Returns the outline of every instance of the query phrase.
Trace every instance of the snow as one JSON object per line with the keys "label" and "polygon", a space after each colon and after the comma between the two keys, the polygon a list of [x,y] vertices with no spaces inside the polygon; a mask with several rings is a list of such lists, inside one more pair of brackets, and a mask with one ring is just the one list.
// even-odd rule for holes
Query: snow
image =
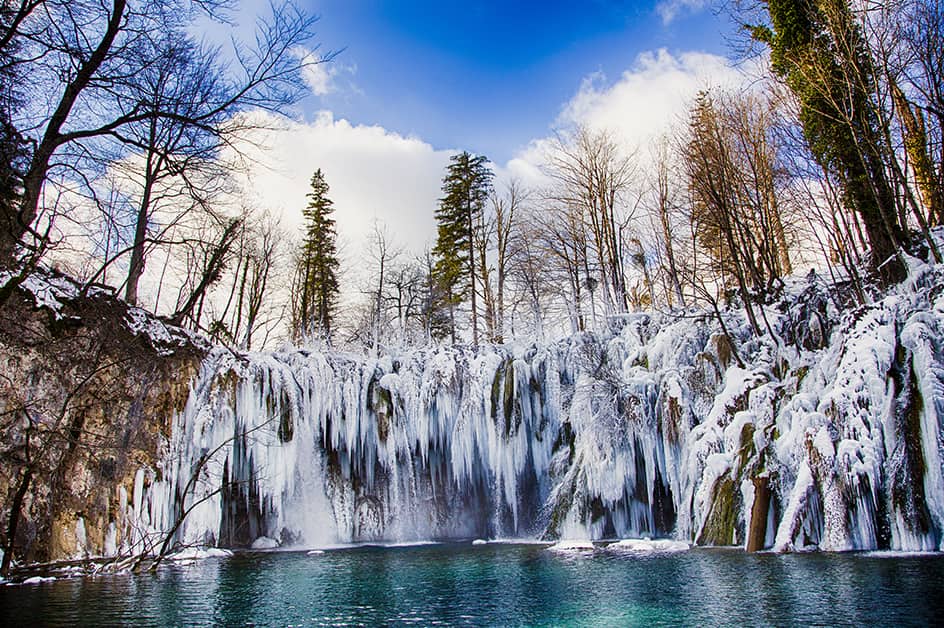
{"label": "snow", "polygon": [[203,548],[191,547],[172,554],[167,557],[170,561],[191,561],[212,558],[227,558],[233,555],[232,551],[226,549],[213,547]]}
{"label": "snow", "polygon": [[131,306],[127,311],[125,318],[125,323],[132,334],[146,336],[150,345],[161,355],[172,355],[177,348],[190,345],[206,348],[207,344],[205,339],[186,330],[166,323],[145,310]]}
{"label": "snow", "polygon": [[50,284],[41,280],[35,276],[30,276],[23,281],[21,286],[32,294],[35,303],[37,307],[44,307],[53,313],[54,317],[58,320],[62,318],[62,314],[61,309],[62,305],[61,300],[62,295]]}
{"label": "snow", "polygon": [[130,330],[134,333],[138,334],[142,333],[148,336],[155,345],[170,344],[173,340],[172,336],[165,325],[143,310],[135,307],[130,307],[127,314],[127,323]]}
{"label": "snow", "polygon": [[474,545],[484,545],[488,543],[488,541],[483,539],[476,539],[472,541],[473,546]]}
{"label": "snow", "polygon": [[[73,279],[51,271],[43,270],[36,270],[21,281],[19,287],[29,293],[36,308],[43,308],[50,312],[55,320],[62,320],[65,316],[62,310],[65,304],[78,299],[83,287]],[[85,291],[88,296],[95,296],[104,293],[103,289],[97,286],[92,286]],[[7,270],[0,274],[0,285],[4,285],[12,276]]]}
{"label": "snow", "polygon": [[[782,301],[763,308],[776,335],[754,336],[742,311],[724,310],[728,341],[713,316],[625,316],[618,334],[583,334],[551,344],[509,347],[438,347],[409,350],[375,359],[286,347],[274,353],[209,352],[156,468],[138,471],[127,512],[130,525],[117,536],[144,546],[173,525],[177,496],[188,486],[185,503],[194,507],[174,539],[183,544],[219,543],[226,511],[239,502],[252,506],[253,545],[323,547],[348,543],[409,543],[441,538],[583,539],[584,546],[602,538],[627,538],[626,551],[667,551],[668,543],[695,544],[710,526],[718,499],[726,499],[736,524],[723,530],[723,544],[745,544],[756,478],[767,478],[779,508],[772,509],[768,538],[774,549],[873,549],[886,542],[893,550],[936,550],[944,536],[944,441],[944,308],[932,287],[944,282],[944,270],[923,268],[910,284],[868,305],[840,311],[818,279],[791,280]],[[930,520],[927,529],[915,525],[914,506],[892,498],[891,482],[910,466],[903,400],[917,389],[922,401],[914,406],[925,476],[917,478]],[[160,328],[140,320],[135,325],[161,342],[168,342]],[[881,511],[886,513],[891,538],[881,541]],[[725,354],[726,343],[735,345],[744,365]],[[222,485],[238,488],[224,497]],[[664,542],[645,538],[671,536]]]}
{"label": "snow", "polygon": [[261,536],[254,540],[251,545],[251,549],[258,550],[262,550],[273,549],[279,547],[279,542],[276,540],[265,536]]}
{"label": "snow", "polygon": [[57,577],[50,577],[34,576],[24,580],[21,584],[28,585],[32,585],[55,581]]}
{"label": "snow", "polygon": [[593,543],[587,540],[571,539],[565,539],[567,540],[562,540],[547,548],[547,550],[557,552],[576,552],[580,553],[587,552],[592,552],[596,549]]}
{"label": "snow", "polygon": [[692,546],[686,542],[667,539],[645,539],[624,539],[606,546],[606,550],[621,552],[644,553],[672,553],[690,550]]}

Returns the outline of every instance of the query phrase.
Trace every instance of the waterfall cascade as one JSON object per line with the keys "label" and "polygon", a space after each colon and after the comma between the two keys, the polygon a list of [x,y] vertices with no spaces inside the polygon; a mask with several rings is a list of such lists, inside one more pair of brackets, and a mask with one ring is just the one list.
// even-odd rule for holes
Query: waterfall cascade
{"label": "waterfall cascade", "polygon": [[125,545],[141,544],[174,528],[179,542],[244,547],[263,537],[306,547],[340,542],[486,537],[592,538],[671,537],[708,545],[746,545],[754,529],[755,546],[788,550],[814,546],[826,550],[887,548],[907,550],[941,549],[944,538],[944,479],[942,473],[944,399],[944,276],[933,267],[920,267],[899,291],[867,306],[838,310],[815,276],[789,284],[782,299],[763,308],[764,335],[753,333],[739,309],[724,312],[726,335],[714,317],[697,312],[628,315],[612,321],[612,334],[583,334],[545,346],[424,349],[371,359],[293,349],[266,354],[239,354],[217,349],[207,358],[156,468],[141,468],[127,506]]}

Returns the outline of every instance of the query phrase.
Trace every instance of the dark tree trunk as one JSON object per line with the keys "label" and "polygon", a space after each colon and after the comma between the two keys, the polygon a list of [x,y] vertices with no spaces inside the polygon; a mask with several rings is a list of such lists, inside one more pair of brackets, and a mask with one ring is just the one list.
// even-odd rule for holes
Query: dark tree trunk
{"label": "dark tree trunk", "polygon": [[16,534],[24,500],[32,479],[32,471],[31,467],[27,466],[22,475],[11,505],[7,530],[7,541],[0,570],[0,574],[4,577],[8,575],[13,556],[15,544]]}
{"label": "dark tree trunk", "polygon": [[753,483],[755,491],[751,515],[750,526],[746,548],[749,553],[763,550],[765,545],[771,494],[768,477],[753,478]]}
{"label": "dark tree trunk", "polygon": [[34,152],[23,181],[23,197],[18,210],[7,211],[0,229],[0,258],[10,259],[15,253],[16,248],[29,231],[38,214],[41,195],[50,166],[50,162],[56,150],[68,140],[61,132],[81,93],[89,84],[108,54],[121,27],[127,0],[113,0],[113,8],[100,42],[86,61],[80,65],[73,79],[66,87],[46,127],[44,134]]}

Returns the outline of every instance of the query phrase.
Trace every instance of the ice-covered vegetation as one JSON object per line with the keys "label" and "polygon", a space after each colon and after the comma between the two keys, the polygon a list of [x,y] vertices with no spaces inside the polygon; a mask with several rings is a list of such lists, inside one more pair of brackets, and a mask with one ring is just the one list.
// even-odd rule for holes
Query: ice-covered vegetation
{"label": "ice-covered vegetation", "polygon": [[308,546],[338,542],[444,538],[527,537],[574,539],[665,537],[711,546],[747,544],[753,529],[759,546],[781,550],[940,549],[944,524],[941,423],[944,406],[944,270],[914,261],[908,281],[869,305],[842,307],[842,288],[813,275],[789,282],[782,295],[760,310],[773,333],[756,336],[740,308],[723,311],[727,336],[714,318],[695,311],[629,315],[613,321],[611,334],[586,333],[546,346],[427,349],[373,359],[292,349],[269,354],[237,354],[221,349],[208,355],[158,466],[140,471],[132,500],[138,534],[166,532],[184,512],[188,513],[177,533],[179,542],[246,547],[259,537]]}

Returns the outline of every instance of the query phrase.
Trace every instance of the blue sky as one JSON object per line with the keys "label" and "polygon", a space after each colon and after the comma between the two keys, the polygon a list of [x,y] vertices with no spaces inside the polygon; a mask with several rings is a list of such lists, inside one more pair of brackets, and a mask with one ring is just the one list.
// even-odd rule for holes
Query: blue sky
{"label": "blue sky", "polygon": [[675,18],[666,24],[654,1],[588,0],[581,2],[477,2],[366,0],[311,0],[304,6],[321,17],[316,38],[324,51],[344,49],[334,63],[331,93],[311,97],[303,104],[308,116],[323,108],[353,123],[379,125],[392,132],[419,137],[436,148],[460,148],[487,155],[502,164],[536,137],[546,136],[565,103],[572,97],[586,77],[600,72],[609,81],[618,79],[642,52],[666,47],[670,52],[696,50],[724,55],[727,48],[722,34],[728,27],[726,20],[699,6],[700,0],[673,0],[675,5],[661,4],[662,10],[677,8]]}

